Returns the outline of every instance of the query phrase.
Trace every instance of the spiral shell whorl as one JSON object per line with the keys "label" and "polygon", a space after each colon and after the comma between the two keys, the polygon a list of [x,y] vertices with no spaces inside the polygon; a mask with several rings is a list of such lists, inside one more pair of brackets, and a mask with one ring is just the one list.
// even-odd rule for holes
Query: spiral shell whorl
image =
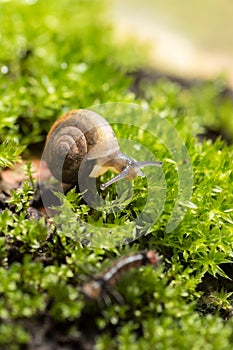
{"label": "spiral shell whorl", "polygon": [[76,184],[78,180],[78,171],[85,156],[87,161],[92,162],[102,157],[106,157],[119,151],[118,143],[115,135],[107,121],[96,113],[88,110],[74,110],[65,114],[54,123],[48,135],[45,150],[45,159],[53,175],[60,181],[71,184]]}
{"label": "spiral shell whorl", "polygon": [[78,174],[77,173],[77,169],[79,169],[81,163],[87,152],[87,145],[86,141],[85,136],[78,127],[60,124],[54,131],[51,135],[46,145],[46,160],[51,171],[54,176],[58,179],[63,182],[70,183],[76,183]]}

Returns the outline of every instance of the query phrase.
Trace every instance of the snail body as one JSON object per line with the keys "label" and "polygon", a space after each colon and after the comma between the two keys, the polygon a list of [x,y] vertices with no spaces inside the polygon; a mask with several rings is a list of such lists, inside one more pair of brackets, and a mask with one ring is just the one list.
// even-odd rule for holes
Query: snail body
{"label": "snail body", "polygon": [[57,120],[52,126],[47,136],[44,153],[46,161],[51,172],[55,178],[65,183],[75,185],[78,183],[78,177],[80,169],[85,169],[84,176],[96,178],[109,170],[116,172],[118,175],[106,183],[101,185],[102,190],[123,178],[131,180],[139,176],[145,176],[141,168],[148,165],[155,165],[160,166],[162,162],[138,162],[124,154],[120,152],[120,150],[116,136],[108,122],[101,115],[89,110],[81,109],[79,110],[73,110],[66,113]]}

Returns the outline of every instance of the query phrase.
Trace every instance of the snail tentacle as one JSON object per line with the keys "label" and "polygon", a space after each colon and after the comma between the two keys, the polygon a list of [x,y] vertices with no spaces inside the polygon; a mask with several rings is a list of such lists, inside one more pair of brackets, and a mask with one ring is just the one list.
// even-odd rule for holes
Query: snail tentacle
{"label": "snail tentacle", "polygon": [[145,166],[161,166],[161,162],[152,162],[150,161],[138,162],[120,152],[118,142],[115,134],[108,122],[103,117],[92,111],[83,109],[85,110],[73,110],[66,113],[53,124],[48,134],[44,153],[45,159],[52,174],[60,181],[68,184],[77,185],[80,178],[80,173],[82,179],[89,178],[95,178],[109,170],[119,173],[116,177],[101,185],[101,189],[103,190],[112,184],[124,178],[131,180],[139,176],[145,176],[141,169]]}

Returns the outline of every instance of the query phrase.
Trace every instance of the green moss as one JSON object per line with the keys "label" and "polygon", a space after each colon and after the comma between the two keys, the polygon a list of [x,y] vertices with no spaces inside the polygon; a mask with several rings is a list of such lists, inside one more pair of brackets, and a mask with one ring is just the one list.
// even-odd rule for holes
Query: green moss
{"label": "green moss", "polygon": [[[140,88],[144,97],[137,97],[130,90],[133,78],[126,77],[126,72],[142,63],[142,58],[131,52],[143,50],[133,42],[121,45],[115,43],[112,29],[107,20],[105,5],[102,1],[61,1],[21,1],[1,2],[0,102],[0,138],[4,142],[0,149],[0,167],[11,166],[18,160],[23,148],[44,140],[50,125],[62,113],[73,108],[81,108],[112,101],[137,104],[126,111],[125,104],[109,104],[98,107],[110,121],[119,139],[133,139],[149,150],[145,155],[163,161],[163,168],[145,169],[147,178],[137,178],[131,186],[126,182],[110,187],[100,195],[106,204],[94,209],[84,202],[81,195],[72,190],[66,196],[57,194],[62,204],[57,206],[58,214],[49,221],[31,219],[28,212],[36,186],[29,163],[25,170],[28,180],[5,201],[1,203],[0,224],[0,347],[11,349],[25,348],[37,331],[46,328],[41,334],[42,346],[49,340],[56,346],[71,344],[77,348],[83,344],[91,344],[97,349],[231,349],[233,341],[232,324],[232,262],[233,240],[232,192],[231,185],[233,180],[232,165],[233,147],[221,140],[201,142],[197,135],[204,132],[206,126],[223,132],[232,141],[232,101],[223,95],[224,86],[220,80],[187,89],[169,81],[163,80],[151,83],[142,82]],[[108,267],[120,256],[150,249],[158,250],[162,262],[157,269],[147,266],[131,270],[122,276],[113,291],[121,295],[125,302],[119,304],[111,293],[98,301],[87,300],[81,291],[83,283]],[[134,158],[143,160],[143,147],[139,150],[132,141],[132,146],[126,145],[127,150]],[[187,213],[172,231],[167,228],[176,205],[174,220]],[[140,123],[135,123],[136,107],[140,112]],[[111,176],[108,172],[99,179],[103,183]],[[188,189],[187,193],[178,188],[184,184]],[[134,241],[129,244],[121,244],[132,237]],[[121,117],[121,123],[117,122],[116,116]]]}
{"label": "green moss", "polygon": [[21,160],[20,155],[23,151],[25,147],[21,146],[19,146],[17,141],[15,140],[8,140],[10,139],[6,140],[0,145],[0,168],[12,167],[15,163],[16,162]]}

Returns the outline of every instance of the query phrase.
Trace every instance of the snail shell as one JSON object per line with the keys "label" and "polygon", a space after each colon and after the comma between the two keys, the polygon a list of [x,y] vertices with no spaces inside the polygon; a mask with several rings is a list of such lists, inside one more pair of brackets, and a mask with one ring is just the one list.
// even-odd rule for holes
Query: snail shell
{"label": "snail shell", "polygon": [[114,132],[108,122],[102,117],[96,113],[89,110],[82,109],[78,110],[73,110],[68,112],[58,119],[52,126],[48,134],[44,151],[45,159],[52,174],[60,181],[70,184],[76,185],[78,182],[78,175],[81,165],[85,172],[84,176],[94,177],[98,177],[109,169],[120,174],[114,178],[102,185],[100,189],[104,189],[111,184],[123,178],[132,179],[138,176],[144,176],[141,167],[148,165],[155,165],[160,166],[162,162],[138,162],[120,152],[118,142]]}

